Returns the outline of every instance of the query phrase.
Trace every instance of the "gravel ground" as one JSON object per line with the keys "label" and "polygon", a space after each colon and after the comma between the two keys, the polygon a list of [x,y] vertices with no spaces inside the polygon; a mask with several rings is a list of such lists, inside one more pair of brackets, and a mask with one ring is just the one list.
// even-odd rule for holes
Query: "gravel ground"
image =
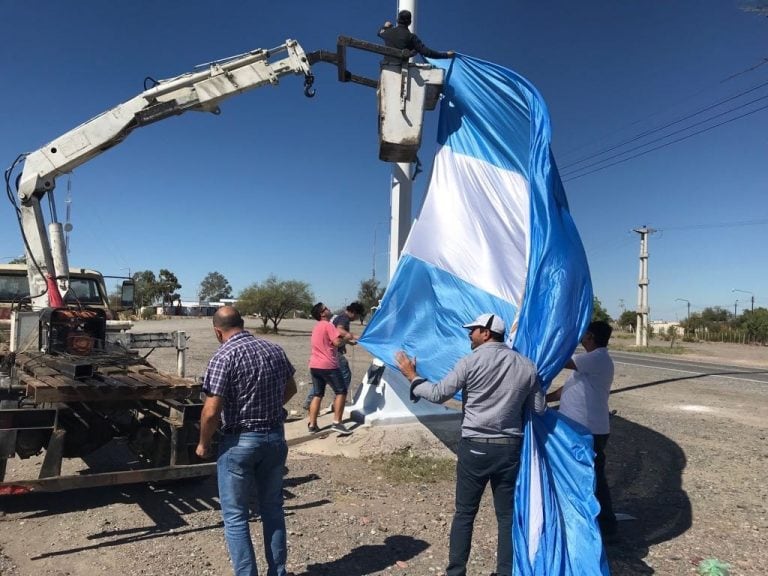
{"label": "gravel ground", "polygon": [[[731,575],[765,575],[768,557],[764,544],[768,530],[767,444],[768,386],[755,382],[735,382],[726,375],[695,377],[685,373],[618,364],[611,403],[615,413],[608,453],[608,471],[617,510],[637,518],[621,523],[621,539],[606,549],[613,574],[621,576],[656,574],[676,576],[695,573],[700,560],[714,557],[732,564]],[[358,428],[350,438],[331,437],[302,444],[290,450],[285,488],[290,570],[299,575],[437,575],[444,569],[447,555],[447,534],[453,507],[453,472],[434,480],[392,480],[379,454],[410,444],[415,454],[433,453],[429,434],[421,426]],[[215,483],[211,478],[202,482],[156,486],[117,487],[0,499],[0,574],[11,576],[226,574],[230,573],[223,539]],[[208,320],[176,320],[138,323],[138,331],[186,330],[191,337],[187,376],[199,376],[217,345]],[[307,362],[310,321],[286,320],[279,336],[269,336],[283,345],[297,368],[297,380],[304,385],[288,407],[299,418],[308,380]],[[494,569],[495,525],[490,500],[486,498],[476,523],[470,574],[487,575]],[[708,344],[690,347],[688,358],[724,359],[758,367],[756,372],[768,372],[768,349]],[[360,380],[371,358],[359,347],[350,350],[355,382]],[[173,351],[157,350],[149,358],[166,371],[176,369]],[[251,524],[260,565],[263,569],[259,520]],[[40,465],[33,460],[9,462],[9,469]]]}

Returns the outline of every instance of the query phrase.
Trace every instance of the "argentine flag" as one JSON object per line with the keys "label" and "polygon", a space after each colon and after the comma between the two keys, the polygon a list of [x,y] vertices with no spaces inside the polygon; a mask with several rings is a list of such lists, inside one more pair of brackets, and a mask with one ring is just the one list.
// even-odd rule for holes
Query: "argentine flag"
{"label": "argentine flag", "polygon": [[[359,342],[371,353],[396,369],[395,354],[400,349],[417,358],[419,375],[438,382],[470,348],[464,324],[485,312],[501,315],[508,327],[507,344],[536,362],[546,389],[573,353],[591,317],[592,289],[586,257],[550,150],[550,122],[546,105],[536,89],[525,79],[504,67],[459,54],[452,61],[436,60],[431,63],[447,68],[440,113],[437,152],[424,204],[403,251],[395,273],[383,299]],[[596,520],[599,507],[593,493],[594,482],[591,437],[573,430],[551,409],[543,415],[528,415],[515,500],[514,540],[515,575],[608,575],[608,569]]]}

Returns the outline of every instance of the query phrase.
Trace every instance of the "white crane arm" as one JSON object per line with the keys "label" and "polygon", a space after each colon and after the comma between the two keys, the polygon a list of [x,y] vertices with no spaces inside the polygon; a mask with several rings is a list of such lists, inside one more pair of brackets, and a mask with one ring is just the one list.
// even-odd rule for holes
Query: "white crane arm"
{"label": "white crane arm", "polygon": [[57,177],[67,173],[122,141],[136,128],[192,110],[219,113],[218,104],[229,97],[265,85],[275,85],[283,75],[302,74],[305,78],[305,95],[313,96],[311,67],[304,50],[295,40],[287,40],[284,44],[269,50],[260,49],[210,63],[206,70],[186,74],[157,82],[153,87],[80,125],[26,156],[18,184],[20,221],[27,251],[28,274],[34,309],[49,306],[47,275],[59,279],[59,290],[66,291],[68,264],[60,225],[56,220],[54,207],[48,233],[39,200],[54,190]]}

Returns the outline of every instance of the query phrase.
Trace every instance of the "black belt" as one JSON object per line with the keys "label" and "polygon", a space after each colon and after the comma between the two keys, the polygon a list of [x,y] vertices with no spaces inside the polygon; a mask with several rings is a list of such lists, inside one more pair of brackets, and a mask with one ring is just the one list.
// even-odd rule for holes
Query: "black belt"
{"label": "black belt", "polygon": [[251,427],[236,425],[237,426],[228,427],[222,430],[222,434],[238,434],[252,432],[257,432],[266,433],[274,431],[278,431],[282,429],[282,425],[275,426],[271,428],[263,430],[258,430]]}
{"label": "black belt", "polygon": [[509,445],[519,443],[521,439],[517,437],[500,437],[496,438],[478,437],[468,437],[464,439],[474,442],[490,444],[500,444]]}

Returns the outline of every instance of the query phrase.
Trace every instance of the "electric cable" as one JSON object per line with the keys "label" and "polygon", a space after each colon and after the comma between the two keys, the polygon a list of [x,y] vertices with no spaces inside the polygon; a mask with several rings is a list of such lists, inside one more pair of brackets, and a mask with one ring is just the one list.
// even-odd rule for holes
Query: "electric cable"
{"label": "electric cable", "polygon": [[666,227],[658,227],[659,232],[670,231],[716,228],[732,228],[746,226],[763,225],[768,224],[768,219],[754,219],[752,220],[748,220],[729,222],[702,224],[697,224]]}
{"label": "electric cable", "polygon": [[601,160],[598,160],[592,164],[579,168],[574,169],[570,174],[564,175],[567,177],[579,171],[593,167],[610,160],[662,141],[672,136],[689,130],[695,127],[706,123],[762,100],[768,99],[768,95],[757,98],[751,101],[687,126],[645,143],[641,144],[629,149],[607,157]]}
{"label": "electric cable", "polygon": [[[665,129],[722,105],[726,103],[737,99],[745,95],[768,85],[768,80],[747,90],[733,96],[721,100],[687,115],[672,121],[662,126],[648,130],[626,140],[595,153],[569,163],[563,165],[561,169],[566,171],[577,165],[590,160],[645,137]],[[753,101],[751,103],[768,97],[768,95]],[[744,107],[750,103],[739,106]],[[738,107],[731,110],[740,109]]]}
{"label": "electric cable", "polygon": [[[594,169],[582,174],[574,175],[569,175],[562,177],[563,182],[569,182],[608,168],[628,161],[668,146],[688,139],[694,136],[704,133],[721,126],[763,110],[768,108],[768,104],[761,107],[732,118],[682,137],[634,155]],[[606,161],[606,159],[595,164],[596,165]],[[592,166],[588,166],[583,168],[584,170]],[[637,147],[642,148],[643,146]]]}

